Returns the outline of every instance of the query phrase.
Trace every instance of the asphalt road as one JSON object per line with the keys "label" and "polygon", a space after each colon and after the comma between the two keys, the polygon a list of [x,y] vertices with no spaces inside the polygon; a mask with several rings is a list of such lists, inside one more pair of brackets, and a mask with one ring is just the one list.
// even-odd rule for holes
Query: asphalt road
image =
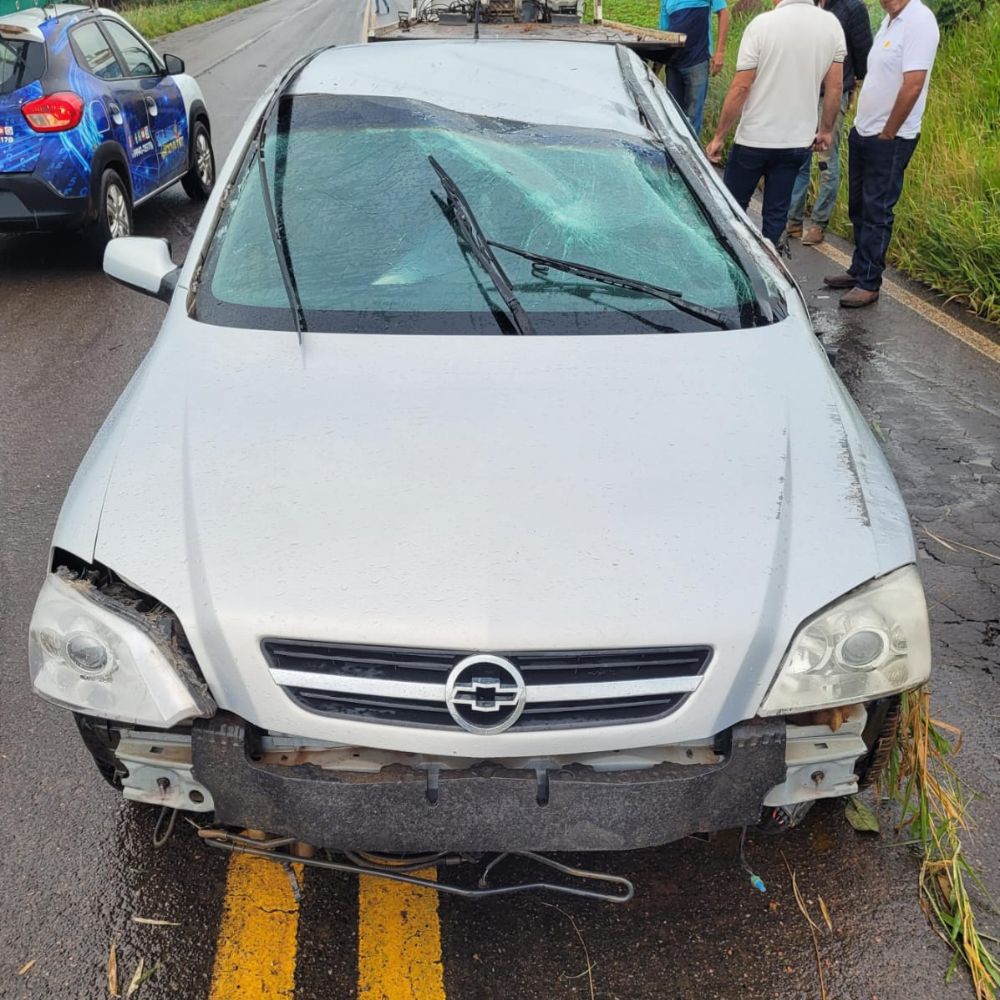
{"label": "asphalt road", "polygon": [[[793,900],[785,860],[812,906],[822,896],[835,926],[818,941],[830,997],[889,1000],[972,995],[962,973],[943,984],[949,953],[929,929],[916,901],[916,863],[906,849],[854,834],[836,802],[816,807],[802,827],[780,838],[750,835],[747,854],[769,888],[765,896],[752,891],[739,864],[734,836],[585,859],[591,866],[635,879],[636,899],[622,908],[548,897],[521,897],[486,903],[374,896],[349,876],[308,873],[298,902],[252,867],[241,875],[183,827],[164,850],[153,850],[150,811],[126,804],[99,779],[66,714],[29,694],[24,653],[27,626],[62,496],[89,441],[155,336],[164,308],[103,279],[73,239],[0,238],[0,679],[0,845],[0,996],[91,1000],[107,996],[106,965],[113,941],[123,986],[139,962],[159,970],[139,988],[138,998],[378,997],[659,998],[792,998],[820,996],[812,938]],[[947,318],[927,318],[888,296],[867,312],[844,314],[821,288],[820,276],[835,266],[817,252],[796,246],[793,264],[821,329],[840,348],[841,375],[880,435],[911,510],[932,612],[936,667],[933,685],[936,713],[965,732],[958,770],[980,796],[967,846],[994,896],[1000,899],[1000,645],[1000,352],[978,351],[940,328]],[[356,0],[273,0],[215,24],[182,31],[159,47],[183,56],[205,90],[221,155],[260,89],[304,47],[359,39],[361,16]],[[139,234],[170,236],[180,260],[199,214],[178,190],[158,199],[135,215]],[[256,938],[240,921],[266,887],[286,903],[264,906]],[[983,914],[983,930],[1000,935],[997,916]],[[263,958],[265,973],[255,980],[243,973]],[[136,923],[134,916],[175,922],[170,927]],[[249,878],[250,898],[240,896],[240,877]],[[462,871],[439,875],[468,881]]]}

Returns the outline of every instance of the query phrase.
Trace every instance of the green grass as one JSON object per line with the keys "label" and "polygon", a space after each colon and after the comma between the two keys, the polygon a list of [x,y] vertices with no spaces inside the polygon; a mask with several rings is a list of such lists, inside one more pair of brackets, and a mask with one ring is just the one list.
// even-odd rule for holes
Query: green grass
{"label": "green grass", "polygon": [[[985,3],[977,15],[977,0],[937,0],[942,15],[957,7],[974,11],[965,20],[948,15],[933,73],[920,142],[908,169],[903,195],[896,209],[896,223],[889,255],[890,263],[948,297],[958,299],[981,316],[1000,324],[1000,57],[1000,3]],[[711,81],[705,114],[704,140],[713,134],[727,85],[733,74],[740,38],[752,14],[732,14],[724,71]],[[658,24],[659,0],[605,0],[604,15],[609,19],[647,26]],[[841,191],[830,229],[848,238],[852,237],[846,209],[847,141],[841,142]],[[875,26],[883,16],[877,0],[867,0]]]}
{"label": "green grass", "polygon": [[[933,72],[921,138],[907,172],[903,198],[898,207],[890,260],[908,274],[967,304],[975,311],[994,322],[1000,322],[1000,57],[1000,6],[993,4],[976,20],[962,23],[945,32]],[[846,205],[841,202],[834,220],[838,231],[847,235]]]}
{"label": "green grass", "polygon": [[165,0],[165,2],[141,3],[124,3],[119,8],[121,14],[147,38],[155,38],[195,24],[206,22],[243,8],[254,5],[262,0]]}
{"label": "green grass", "polygon": [[[627,24],[632,24],[643,27],[658,28],[659,24],[659,0],[613,0],[609,3],[605,0],[603,7],[604,18]],[[585,16],[589,19],[592,3],[588,2]]]}
{"label": "green grass", "polygon": [[[943,33],[934,68],[919,143],[906,173],[906,183],[896,213],[896,223],[888,258],[895,266],[947,296],[966,303],[969,308],[995,323],[1000,323],[1000,132],[997,128],[1000,111],[1000,5],[991,5],[977,19],[955,24]],[[843,188],[830,226],[842,236],[850,236],[846,192]],[[847,186],[847,143],[841,143],[842,185]]]}

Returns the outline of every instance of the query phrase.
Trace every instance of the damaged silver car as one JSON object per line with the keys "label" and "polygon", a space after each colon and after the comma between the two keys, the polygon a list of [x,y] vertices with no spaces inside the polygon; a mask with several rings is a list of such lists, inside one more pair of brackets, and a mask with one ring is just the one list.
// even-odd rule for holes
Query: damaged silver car
{"label": "damaged silver car", "polygon": [[110,276],[171,303],[160,335],[94,442],[65,501],[29,636],[31,680],[40,696],[71,710],[103,774],[130,800],[211,815],[216,841],[243,827],[267,832],[271,845],[386,853],[627,850],[730,827],[795,825],[814,800],[851,794],[880,767],[895,724],[898,695],[929,677],[928,619],[907,514],[881,450],[829,363],[796,285],[709,168],[680,113],[634,53],[618,45],[485,41],[366,45],[326,50],[300,62],[257,107],[232,152],[181,268],[160,240],[122,239],[109,244],[104,265]]}

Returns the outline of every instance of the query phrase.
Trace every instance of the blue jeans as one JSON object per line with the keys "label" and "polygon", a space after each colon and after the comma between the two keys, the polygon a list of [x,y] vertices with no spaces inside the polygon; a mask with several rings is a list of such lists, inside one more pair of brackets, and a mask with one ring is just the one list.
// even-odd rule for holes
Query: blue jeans
{"label": "blue jeans", "polygon": [[[828,152],[816,155],[819,165],[819,189],[810,218],[814,224],[825,230],[830,220],[839,190],[840,170],[839,148],[843,121],[851,95],[845,93],[833,128],[831,148]],[[810,156],[802,166],[793,189],[788,216],[789,223],[801,224],[804,219],[813,157]],[[823,99],[819,100],[819,116],[822,117]]]}
{"label": "blue jeans", "polygon": [[746,210],[760,180],[764,179],[762,222],[761,230],[764,236],[777,246],[786,224],[793,185],[803,163],[808,161],[810,151],[809,147],[771,149],[733,144],[725,167],[724,182],[740,206]]}
{"label": "blue jeans", "polygon": [[698,64],[677,69],[668,65],[666,84],[668,90],[688,118],[696,135],[701,133],[704,109],[708,89],[709,75],[709,60]]}
{"label": "blue jeans", "polygon": [[883,140],[875,136],[863,137],[853,127],[849,136],[849,212],[854,232],[855,248],[849,272],[856,280],[858,287],[876,292],[880,287],[894,221],[894,208],[902,192],[904,173],[917,144],[918,138]]}

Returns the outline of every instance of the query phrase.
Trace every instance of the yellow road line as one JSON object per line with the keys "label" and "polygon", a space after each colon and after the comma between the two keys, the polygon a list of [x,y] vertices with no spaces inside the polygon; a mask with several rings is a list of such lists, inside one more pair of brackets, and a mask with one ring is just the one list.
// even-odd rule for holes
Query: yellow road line
{"label": "yellow road line", "polygon": [[[358,956],[358,1000],[445,1000],[441,956],[441,940],[437,893],[431,890],[370,876],[360,876],[359,881]],[[434,868],[414,873],[425,878],[436,878]]]}
{"label": "yellow road line", "polygon": [[[223,918],[219,931],[209,1000],[291,1000],[294,996],[298,921],[298,906],[287,869],[281,865],[261,858],[235,854],[229,860]],[[302,865],[294,865],[295,875],[302,882]]]}
{"label": "yellow road line", "polygon": [[[883,278],[882,289],[899,302],[960,341],[995,362],[1000,363],[1000,345],[972,329],[934,305],[915,295],[891,279]],[[824,242],[813,247],[847,270],[851,262],[851,257],[840,250]]]}

